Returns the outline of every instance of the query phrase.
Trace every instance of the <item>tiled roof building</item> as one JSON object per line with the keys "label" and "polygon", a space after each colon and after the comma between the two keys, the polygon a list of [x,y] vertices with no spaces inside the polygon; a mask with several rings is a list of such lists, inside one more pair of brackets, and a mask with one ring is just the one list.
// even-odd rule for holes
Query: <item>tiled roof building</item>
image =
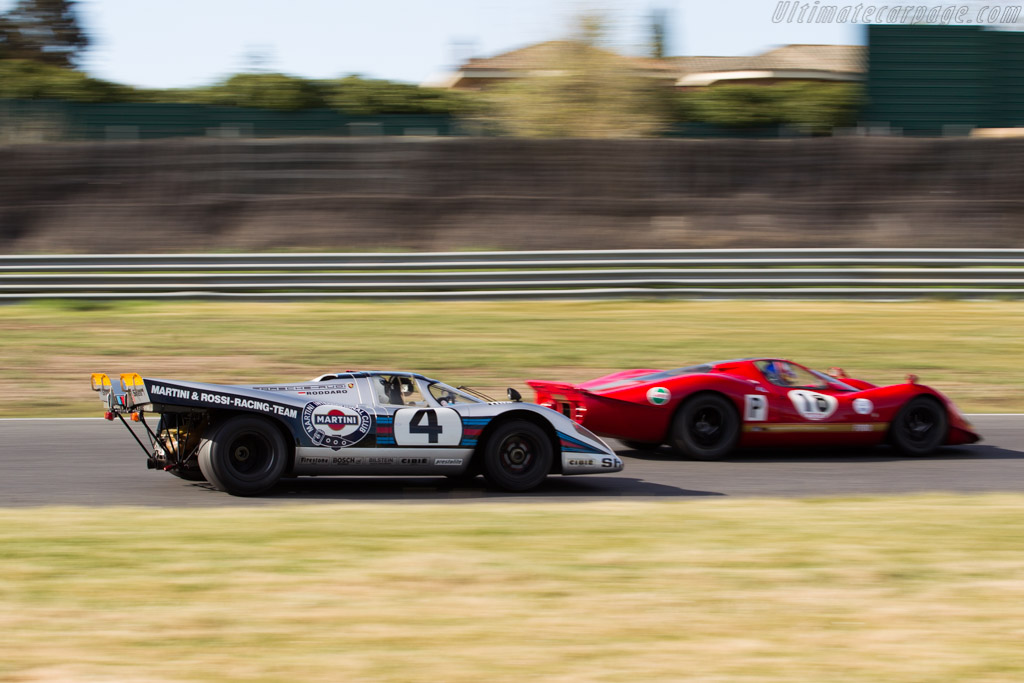
{"label": "tiled roof building", "polygon": [[660,59],[624,56],[569,41],[547,41],[487,58],[473,58],[463,64],[455,71],[423,85],[468,90],[480,90],[496,83],[527,77],[557,74],[571,51],[587,51],[617,60],[641,74],[662,81],[668,86],[685,87],[704,87],[724,82],[743,83],[770,83],[788,80],[861,81],[866,73],[866,48],[862,46],[838,45],[787,45],[755,56],[735,57],[711,56],[671,57]]}

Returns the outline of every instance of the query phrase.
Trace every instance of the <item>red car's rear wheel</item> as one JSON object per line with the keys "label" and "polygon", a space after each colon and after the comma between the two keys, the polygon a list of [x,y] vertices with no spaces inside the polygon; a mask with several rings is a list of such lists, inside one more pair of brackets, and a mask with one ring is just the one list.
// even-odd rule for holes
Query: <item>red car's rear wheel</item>
{"label": "red car's rear wheel", "polygon": [[698,460],[714,460],[723,457],[734,449],[740,437],[740,421],[736,409],[728,399],[718,394],[705,393],[693,396],[684,403],[673,420],[670,443],[678,451],[687,457]]}

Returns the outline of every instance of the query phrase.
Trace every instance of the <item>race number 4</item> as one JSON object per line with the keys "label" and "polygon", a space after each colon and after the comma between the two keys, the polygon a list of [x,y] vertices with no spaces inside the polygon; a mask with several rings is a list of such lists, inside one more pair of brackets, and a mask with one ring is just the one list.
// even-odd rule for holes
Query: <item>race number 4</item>
{"label": "race number 4", "polygon": [[403,408],[396,411],[394,418],[394,435],[396,444],[400,446],[454,446],[459,444],[462,438],[462,421],[457,412],[450,408]]}
{"label": "race number 4", "polygon": [[835,397],[806,390],[792,390],[788,395],[794,406],[801,416],[809,420],[824,420],[831,416],[836,410],[838,406],[838,401]]}

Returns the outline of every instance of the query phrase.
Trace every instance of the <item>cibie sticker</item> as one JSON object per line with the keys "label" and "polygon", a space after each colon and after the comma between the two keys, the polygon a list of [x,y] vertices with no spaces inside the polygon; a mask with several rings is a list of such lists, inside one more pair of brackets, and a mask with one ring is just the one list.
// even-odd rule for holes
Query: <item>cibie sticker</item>
{"label": "cibie sticker", "polygon": [[852,401],[853,408],[856,413],[862,415],[869,415],[873,410],[873,404],[871,400],[863,398],[859,398]]}
{"label": "cibie sticker", "polygon": [[824,420],[831,416],[836,410],[838,403],[836,397],[805,390],[791,390],[788,395],[794,406],[801,416],[809,420]]}
{"label": "cibie sticker", "polygon": [[358,407],[330,405],[318,402],[306,403],[302,413],[302,428],[315,445],[337,450],[354,445],[360,441],[370,432],[372,425],[372,418],[370,414]]}
{"label": "cibie sticker", "polygon": [[653,387],[647,391],[646,397],[651,404],[656,405],[663,405],[669,402],[671,398],[671,394],[669,390],[663,387]]}

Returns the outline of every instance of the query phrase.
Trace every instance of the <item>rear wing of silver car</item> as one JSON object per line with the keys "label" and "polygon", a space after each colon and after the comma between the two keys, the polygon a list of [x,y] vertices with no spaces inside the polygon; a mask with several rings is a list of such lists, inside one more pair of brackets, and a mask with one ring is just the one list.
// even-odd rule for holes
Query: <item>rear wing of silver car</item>
{"label": "rear wing of silver car", "polygon": [[137,373],[121,373],[116,384],[111,380],[110,376],[104,373],[91,373],[91,389],[97,392],[107,409],[104,417],[109,420],[113,420],[115,415],[141,412],[147,404],[151,402],[142,377]]}

